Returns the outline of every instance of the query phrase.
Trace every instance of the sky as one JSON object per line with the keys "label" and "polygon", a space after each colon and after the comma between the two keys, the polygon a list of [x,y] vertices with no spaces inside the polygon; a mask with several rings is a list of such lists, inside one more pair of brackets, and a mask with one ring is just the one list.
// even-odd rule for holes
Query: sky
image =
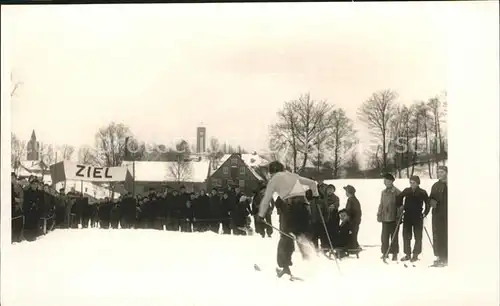
{"label": "sky", "polygon": [[2,20],[10,34],[6,45],[13,81],[22,83],[11,102],[12,133],[27,141],[34,129],[40,142],[58,145],[65,144],[77,146],[94,143],[95,131],[113,121],[127,124],[136,137],[144,141],[169,144],[181,139],[195,143],[196,127],[202,124],[207,128],[207,136],[258,151],[268,149],[268,131],[283,103],[309,91],[313,99],[323,100],[345,109],[348,116],[354,120],[362,146],[370,142],[370,133],[356,117],[357,108],[375,91],[391,88],[399,94],[398,102],[407,104],[435,96],[447,89],[447,39],[453,6],[446,3],[282,3],[222,4],[73,5],[69,6],[11,6],[2,11]]}

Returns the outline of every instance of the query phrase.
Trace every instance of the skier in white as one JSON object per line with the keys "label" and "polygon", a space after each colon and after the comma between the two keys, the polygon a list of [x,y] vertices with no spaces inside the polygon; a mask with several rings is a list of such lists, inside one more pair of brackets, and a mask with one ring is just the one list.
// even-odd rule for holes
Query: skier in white
{"label": "skier in white", "polygon": [[318,197],[319,195],[316,182],[285,170],[283,164],[277,161],[269,163],[269,172],[271,176],[260,204],[258,213],[255,217],[257,222],[263,222],[272,198],[275,192],[280,196],[276,203],[276,207],[280,216],[280,228],[281,232],[277,253],[277,274],[279,278],[285,274],[291,275],[290,267],[292,264],[291,258],[294,251],[294,241],[290,237],[290,233],[296,237],[300,252],[304,258],[307,257],[305,250],[306,245],[312,243],[305,237],[309,231],[310,206],[305,196],[303,185],[309,186],[313,193],[313,197]]}

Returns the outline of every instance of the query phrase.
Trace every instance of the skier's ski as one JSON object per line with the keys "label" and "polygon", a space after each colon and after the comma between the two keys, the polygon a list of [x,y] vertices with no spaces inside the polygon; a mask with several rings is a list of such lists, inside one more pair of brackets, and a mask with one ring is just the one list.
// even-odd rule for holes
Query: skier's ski
{"label": "skier's ski", "polygon": [[[290,281],[304,281],[304,279],[303,278],[292,275],[290,275],[289,278]],[[254,270],[259,272],[262,271],[261,267],[259,265],[255,264],[254,265]],[[276,270],[278,278],[282,278],[278,275],[279,270],[277,268]]]}

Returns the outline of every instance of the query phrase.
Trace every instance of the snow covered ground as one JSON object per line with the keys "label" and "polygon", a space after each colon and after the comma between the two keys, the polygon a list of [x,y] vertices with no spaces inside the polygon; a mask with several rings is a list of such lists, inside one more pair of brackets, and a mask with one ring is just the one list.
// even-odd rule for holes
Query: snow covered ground
{"label": "snow covered ground", "polygon": [[[346,201],[341,187],[351,183],[357,188],[364,213],[359,242],[367,246],[358,259],[350,258],[340,261],[340,274],[335,262],[319,256],[307,261],[302,260],[298,252],[294,254],[294,273],[303,278],[305,282],[291,282],[285,279],[276,279],[274,271],[278,234],[269,239],[263,239],[258,236],[237,237],[207,233],[176,233],[152,230],[109,230],[91,229],[57,230],[32,243],[23,242],[2,249],[4,264],[2,268],[2,306],[31,305],[71,306],[88,305],[145,305],[226,305],[230,306],[257,305],[301,305],[313,303],[317,305],[421,305],[425,303],[457,305],[496,305],[494,286],[477,285],[477,280],[464,275],[462,270],[452,265],[444,269],[427,268],[434,258],[428,239],[424,234],[422,259],[415,268],[390,262],[388,266],[380,260],[379,238],[380,228],[374,217],[383,183],[379,180],[345,181],[334,182],[343,207]],[[395,183],[401,189],[406,186],[406,179]],[[258,264],[264,271],[254,272],[253,264]],[[423,182],[423,186],[428,190],[432,182]]]}

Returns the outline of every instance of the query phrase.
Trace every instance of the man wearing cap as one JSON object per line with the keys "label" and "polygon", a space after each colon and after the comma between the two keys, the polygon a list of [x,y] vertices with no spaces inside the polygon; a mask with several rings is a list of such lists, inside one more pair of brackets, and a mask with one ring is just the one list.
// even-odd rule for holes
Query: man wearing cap
{"label": "man wearing cap", "polygon": [[358,249],[359,247],[358,236],[359,228],[361,221],[362,213],[360,203],[356,196],[355,197],[356,189],[352,185],[348,185],[343,188],[346,192],[347,202],[345,208],[348,216],[351,223],[352,235],[352,244],[350,247],[354,249]]}
{"label": "man wearing cap", "polygon": [[432,266],[439,267],[446,266],[448,259],[448,222],[447,197],[448,193],[447,186],[447,178],[448,170],[446,166],[440,166],[437,173],[439,181],[433,184],[430,195],[430,204],[432,208],[432,218],[433,244],[434,254],[437,258],[437,259]]}
{"label": "man wearing cap", "polygon": [[[410,187],[403,190],[398,198],[398,205],[400,205],[404,199],[404,204],[401,208],[403,211],[403,232],[404,250],[405,256],[400,260],[404,261],[411,260],[412,262],[417,261],[422,249],[423,220],[428,214],[430,210],[428,194],[425,190],[420,188],[420,179],[417,175],[410,178]],[[414,235],[415,243],[413,250],[413,255],[412,257],[411,243],[412,235]],[[425,210],[422,209],[425,204]]]}
{"label": "man wearing cap", "polygon": [[397,198],[401,192],[401,191],[394,186],[395,177],[390,173],[384,174],[384,184],[386,187],[382,192],[377,214],[377,221],[382,223],[381,244],[382,242],[381,249],[383,260],[388,252],[392,255],[392,260],[396,262],[399,249],[399,242],[398,235],[399,231],[398,220],[398,207]]}
{"label": "man wearing cap", "polygon": [[294,251],[294,241],[287,234],[294,234],[297,239],[298,245],[303,258],[307,257],[305,250],[305,246],[310,243],[306,237],[309,232],[309,223],[310,209],[307,202],[303,185],[307,186],[312,190],[314,198],[319,196],[316,182],[285,170],[284,165],[277,161],[274,161],[269,164],[269,173],[271,177],[268,183],[262,199],[259,206],[259,211],[255,218],[262,223],[268,211],[273,194],[276,192],[282,201],[281,205],[276,205],[279,211],[280,217],[280,229],[282,232],[278,245],[277,263],[279,268],[276,269],[278,278],[286,274],[291,275],[290,267],[292,264],[292,255]]}

